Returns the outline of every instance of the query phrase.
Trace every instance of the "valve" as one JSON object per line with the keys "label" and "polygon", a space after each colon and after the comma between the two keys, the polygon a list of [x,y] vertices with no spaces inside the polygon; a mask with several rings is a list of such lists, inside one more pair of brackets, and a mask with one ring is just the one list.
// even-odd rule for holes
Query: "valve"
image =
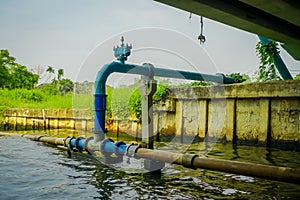
{"label": "valve", "polygon": [[124,38],[122,35],[121,40],[121,44],[119,47],[118,45],[113,47],[114,55],[117,59],[118,60],[122,63],[124,64],[127,59],[128,56],[130,56],[132,47],[131,43],[130,45],[126,44],[125,46],[124,42]]}

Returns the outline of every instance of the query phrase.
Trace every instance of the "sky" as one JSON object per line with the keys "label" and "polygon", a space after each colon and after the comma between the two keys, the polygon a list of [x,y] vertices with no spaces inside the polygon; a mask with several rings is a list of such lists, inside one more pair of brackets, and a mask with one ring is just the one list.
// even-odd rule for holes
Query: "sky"
{"label": "sky", "polygon": [[[0,49],[6,49],[16,58],[17,62],[31,68],[52,66],[56,69],[63,68],[66,77],[79,82],[86,81],[94,81],[97,73],[103,65],[115,60],[113,56],[113,45],[120,45],[120,37],[124,35],[125,41],[133,45],[132,54],[128,59],[127,63],[141,64],[145,62],[153,63],[155,67],[169,68],[206,73],[232,73],[236,72],[252,74],[258,69],[259,60],[254,50],[259,38],[254,34],[247,32],[204,18],[204,28],[203,32],[207,41],[201,46],[197,38],[200,33],[199,16],[193,14],[189,19],[190,13],[150,0],[112,0],[108,1],[102,0],[0,0]],[[280,49],[282,58],[293,74],[299,73],[300,62],[295,60],[286,53],[284,49]],[[116,82],[113,75],[109,82]]]}

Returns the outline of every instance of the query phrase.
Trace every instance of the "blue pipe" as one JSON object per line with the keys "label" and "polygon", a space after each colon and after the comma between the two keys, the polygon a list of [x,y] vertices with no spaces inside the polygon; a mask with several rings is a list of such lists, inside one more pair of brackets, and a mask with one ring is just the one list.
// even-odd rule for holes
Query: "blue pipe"
{"label": "blue pipe", "polygon": [[80,152],[81,151],[85,149],[85,139],[81,137],[77,137],[79,138],[71,138],[70,142],[68,143],[72,146],[71,147],[77,148]]}
{"label": "blue pipe", "polygon": [[[118,156],[122,156],[125,154],[127,147],[127,145],[123,142],[116,142],[116,144],[113,140],[109,139],[104,139],[100,144],[99,149],[103,155],[109,155],[114,154]],[[70,147],[75,148],[80,151],[81,151],[87,148],[85,148],[85,139],[81,137],[77,137],[79,138],[71,138],[69,142]]]}
{"label": "blue pipe", "polygon": [[[98,72],[94,87],[95,92],[94,97],[94,107],[95,111],[94,124],[94,128],[95,134],[104,134],[105,130],[105,121],[106,99],[106,91],[105,86],[108,76],[114,72],[125,73],[142,75],[146,76],[149,75],[149,68],[146,66],[142,66],[130,64],[126,64],[118,62],[113,62],[103,66],[101,70]],[[204,74],[193,72],[182,71],[178,70],[174,70],[159,68],[154,68],[154,76],[173,78],[193,80],[204,81],[210,81],[214,82],[227,84],[234,83],[234,81],[231,77],[227,77],[221,74],[213,75]],[[104,136],[100,136],[100,138],[104,138]]]}
{"label": "blue pipe", "polygon": [[100,145],[100,151],[105,155],[109,155],[114,154],[118,156],[123,156],[125,154],[127,147],[127,145],[123,142],[118,142],[114,143],[114,141],[110,139],[106,139],[102,141]]}
{"label": "blue pipe", "polygon": [[[285,64],[281,58],[278,52],[276,50],[274,53],[274,63],[278,71],[284,80],[293,79],[292,75],[290,73]],[[258,36],[263,45],[267,45],[272,42],[272,40],[268,38],[266,38],[262,36]]]}

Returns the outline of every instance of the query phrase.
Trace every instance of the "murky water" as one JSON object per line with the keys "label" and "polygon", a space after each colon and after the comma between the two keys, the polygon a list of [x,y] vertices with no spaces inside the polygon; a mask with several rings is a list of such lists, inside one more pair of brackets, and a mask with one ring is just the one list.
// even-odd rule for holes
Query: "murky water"
{"label": "murky water", "polygon": [[[293,184],[219,172],[199,169],[195,170],[176,165],[168,165],[163,169],[161,174],[129,173],[106,166],[90,155],[82,154],[73,154],[72,158],[68,158],[66,149],[14,136],[15,137],[0,137],[0,199],[300,199],[300,185]],[[230,144],[212,144],[204,149],[203,144],[193,144],[188,148],[188,153],[204,154],[210,157],[273,165],[300,168],[300,152],[274,150],[268,150],[264,148],[243,146],[233,149]],[[180,151],[188,146],[178,144],[156,143],[157,148],[172,151]],[[63,133],[59,132],[55,137],[62,137]]]}

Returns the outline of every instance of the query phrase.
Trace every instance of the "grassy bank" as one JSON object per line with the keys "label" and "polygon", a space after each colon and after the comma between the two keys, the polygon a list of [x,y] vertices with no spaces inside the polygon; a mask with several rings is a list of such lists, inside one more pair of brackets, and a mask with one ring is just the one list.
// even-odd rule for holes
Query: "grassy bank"
{"label": "grassy bank", "polygon": [[93,96],[85,94],[78,94],[74,95],[70,93],[63,95],[53,94],[47,93],[37,89],[28,90],[24,89],[16,89],[12,90],[2,89],[0,92],[0,121],[2,121],[3,111],[9,108],[51,108],[55,109],[62,108],[88,109],[93,110]]}

